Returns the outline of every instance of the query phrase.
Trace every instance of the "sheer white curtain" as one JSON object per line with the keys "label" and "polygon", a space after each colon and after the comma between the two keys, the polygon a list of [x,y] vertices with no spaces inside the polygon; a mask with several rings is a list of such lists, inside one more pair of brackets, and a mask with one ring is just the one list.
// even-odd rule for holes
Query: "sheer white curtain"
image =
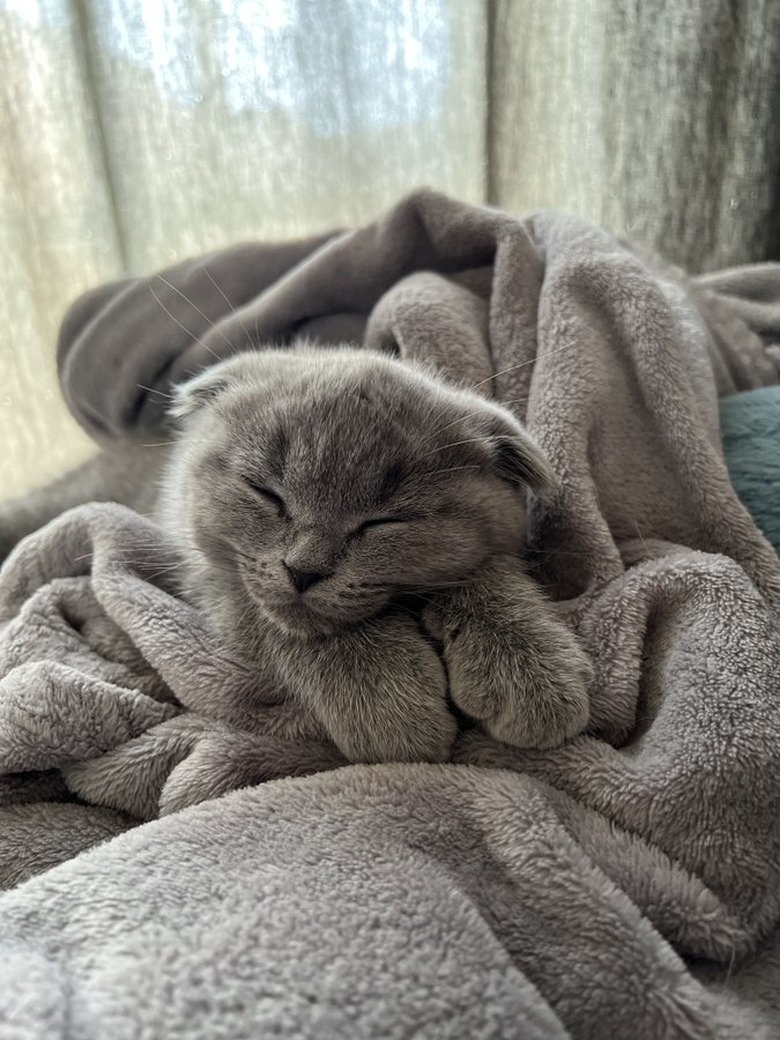
{"label": "sheer white curtain", "polygon": [[780,239],[774,195],[780,185],[778,102],[780,4],[769,0],[390,0],[0,0],[0,323],[0,497],[14,495],[56,473],[91,449],[58,400],[53,357],[57,326],[67,304],[84,288],[125,273],[143,273],[194,253],[246,238],[275,239],[368,220],[408,189],[426,183],[466,200],[499,204],[518,213],[545,205],[563,209],[650,243],[684,264],[706,268],[770,255]]}
{"label": "sheer white curtain", "polygon": [[0,495],[11,495],[57,471],[90,448],[58,401],[52,356],[58,322],[69,301],[84,288],[126,272],[141,273],[195,252],[247,238],[274,239],[367,220],[409,188],[425,182],[475,202],[485,197],[486,25],[480,0],[407,0],[401,3],[342,0],[0,0],[0,178],[0,247],[6,262],[0,271],[0,319],[5,334],[0,353]]}

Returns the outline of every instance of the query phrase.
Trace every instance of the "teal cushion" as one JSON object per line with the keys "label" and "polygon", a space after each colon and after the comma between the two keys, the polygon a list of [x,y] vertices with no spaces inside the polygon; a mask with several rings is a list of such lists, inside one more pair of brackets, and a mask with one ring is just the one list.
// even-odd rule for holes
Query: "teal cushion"
{"label": "teal cushion", "polygon": [[752,515],[757,525],[780,554],[780,386],[751,391],[724,398],[720,403],[720,415],[724,452],[732,481],[740,498]]}

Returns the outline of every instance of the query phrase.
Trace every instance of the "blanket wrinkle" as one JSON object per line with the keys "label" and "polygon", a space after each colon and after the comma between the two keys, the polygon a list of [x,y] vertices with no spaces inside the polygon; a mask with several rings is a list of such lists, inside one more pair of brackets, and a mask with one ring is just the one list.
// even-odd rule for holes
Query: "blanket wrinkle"
{"label": "blanket wrinkle", "polygon": [[[65,978],[74,995],[68,1036],[164,1034],[254,1036],[594,1037],[765,1039],[780,1034],[780,1010],[773,995],[780,955],[780,560],[733,491],[720,443],[717,395],[780,383],[780,265],[765,264],[693,278],[575,218],[545,211],[520,220],[423,190],[409,196],[371,226],[277,246],[247,244],[178,265],[154,277],[113,283],[77,302],[62,326],[58,357],[65,398],[86,428],[112,438],[164,421],[154,401],[188,373],[236,349],[270,349],[308,337],[412,358],[503,403],[523,419],[550,459],[560,484],[547,500],[529,502],[529,563],[592,658],[591,721],[587,733],[550,752],[509,748],[474,728],[461,734],[447,766],[348,764],[289,691],[224,648],[163,567],[177,551],[154,522],[115,504],[92,504],[70,511],[19,544],[0,571],[0,816],[7,828],[0,864],[5,887],[29,881],[0,898],[0,919],[15,950],[45,950],[52,977]],[[45,1020],[28,1016],[46,982],[38,970],[15,992],[0,994],[0,1019],[24,1021],[23,1040]],[[142,1009],[131,994],[150,994]]]}

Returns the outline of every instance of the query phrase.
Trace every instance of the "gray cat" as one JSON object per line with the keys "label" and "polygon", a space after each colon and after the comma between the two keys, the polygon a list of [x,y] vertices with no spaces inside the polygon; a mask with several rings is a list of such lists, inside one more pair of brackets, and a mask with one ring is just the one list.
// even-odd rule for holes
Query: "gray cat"
{"label": "gray cat", "polygon": [[414,364],[351,349],[253,352],[214,366],[178,389],[171,411],[182,427],[171,451],[116,444],[77,475],[0,512],[0,550],[62,510],[90,498],[111,498],[143,510],[151,507],[182,550],[182,587],[225,639],[310,709],[346,757],[354,761],[447,760],[457,731],[456,710],[478,723],[493,737],[517,746],[549,748],[582,730],[587,722],[590,664],[574,636],[561,622],[522,566],[526,487],[542,494],[554,481],[543,454],[509,412],[475,394],[451,387]]}
{"label": "gray cat", "polygon": [[497,739],[519,746],[550,747],[581,731],[587,722],[590,664],[573,635],[560,623],[521,563],[527,486],[543,493],[554,481],[545,457],[510,413],[475,394],[450,387],[413,365],[372,353],[344,350],[259,351],[215,366],[179,389],[172,412],[184,424],[163,483],[159,517],[184,548],[186,587],[226,640],[236,644],[244,656],[263,661],[316,715],[342,752],[354,761],[446,760],[458,726],[447,699]]}

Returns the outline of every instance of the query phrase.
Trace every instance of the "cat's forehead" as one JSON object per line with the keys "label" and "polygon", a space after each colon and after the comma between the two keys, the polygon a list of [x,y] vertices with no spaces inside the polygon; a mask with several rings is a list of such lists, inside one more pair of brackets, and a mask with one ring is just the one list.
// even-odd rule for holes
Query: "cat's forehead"
{"label": "cat's forehead", "polygon": [[379,381],[371,371],[315,373],[316,379],[308,373],[285,373],[283,378],[255,386],[244,386],[227,401],[223,413],[230,435],[247,436],[257,445],[266,444],[279,450],[300,451],[308,446],[316,454],[316,447],[326,441],[334,448],[340,446],[345,450],[357,451],[361,446],[406,445],[419,434],[430,415],[430,403],[422,400],[420,392],[394,381],[392,368],[386,378]]}
{"label": "cat's forehead", "polygon": [[322,398],[305,408],[299,401],[278,409],[274,431],[269,433],[276,443],[284,446],[286,476],[290,479],[312,473],[326,473],[333,483],[353,482],[357,479],[376,481],[381,472],[383,484],[392,485],[413,448],[415,432],[399,411],[385,406],[362,392]]}
{"label": "cat's forehead", "polygon": [[412,445],[418,437],[392,408],[385,407],[368,393],[353,388],[353,392],[311,394],[307,393],[247,394],[236,397],[224,411],[218,455],[233,462],[230,468],[270,479],[278,486],[306,497],[313,493],[381,500],[392,494],[400,485],[407,471]]}
{"label": "cat's forehead", "polygon": [[457,425],[464,416],[475,415],[474,402],[416,370],[384,357],[363,355],[356,351],[311,357],[291,357],[248,359],[241,374],[244,378],[215,400],[222,441],[231,457],[262,466],[285,481],[322,479],[335,488],[354,483],[390,488],[401,483],[399,475],[413,469],[418,473],[442,468],[435,457],[445,440],[451,466],[464,461],[452,453],[453,443],[464,445],[459,454],[467,452],[475,437],[465,437]]}

